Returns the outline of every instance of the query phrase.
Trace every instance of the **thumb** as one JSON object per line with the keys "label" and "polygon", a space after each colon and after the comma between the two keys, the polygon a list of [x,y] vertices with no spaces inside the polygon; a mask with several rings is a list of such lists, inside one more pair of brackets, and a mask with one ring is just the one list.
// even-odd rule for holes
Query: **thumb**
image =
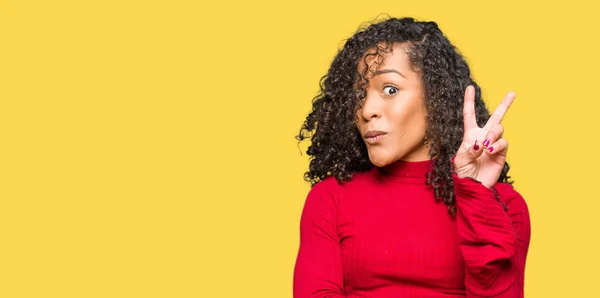
{"label": "thumb", "polygon": [[484,150],[484,149],[481,143],[476,140],[472,146],[471,146],[465,151],[461,154],[457,155],[454,161],[455,168],[460,168],[469,164],[476,160],[476,159],[480,157]]}

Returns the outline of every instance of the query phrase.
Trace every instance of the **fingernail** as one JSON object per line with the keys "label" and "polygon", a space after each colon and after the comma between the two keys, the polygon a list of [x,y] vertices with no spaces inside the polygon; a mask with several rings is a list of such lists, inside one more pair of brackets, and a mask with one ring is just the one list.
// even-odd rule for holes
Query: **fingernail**
{"label": "fingernail", "polygon": [[473,147],[473,148],[475,151],[479,150],[479,145],[477,145],[477,141],[475,141],[475,143]]}
{"label": "fingernail", "polygon": [[488,150],[491,154],[492,153],[494,149],[493,147],[489,147]]}
{"label": "fingernail", "polygon": [[484,147],[488,147],[490,145],[490,141],[489,140],[485,140],[483,143]]}

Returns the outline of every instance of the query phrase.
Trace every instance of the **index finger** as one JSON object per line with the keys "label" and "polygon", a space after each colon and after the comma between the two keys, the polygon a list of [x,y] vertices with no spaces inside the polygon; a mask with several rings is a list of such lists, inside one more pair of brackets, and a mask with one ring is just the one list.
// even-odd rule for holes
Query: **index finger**
{"label": "index finger", "polygon": [[470,85],[465,90],[464,100],[463,105],[463,114],[464,130],[465,132],[470,129],[478,127],[476,119],[475,106],[475,91],[474,87]]}
{"label": "index finger", "polygon": [[501,123],[508,109],[513,102],[516,96],[516,94],[515,93],[511,91],[506,95],[500,104],[493,113],[488,120],[485,126],[484,125],[484,130],[489,130],[493,125]]}

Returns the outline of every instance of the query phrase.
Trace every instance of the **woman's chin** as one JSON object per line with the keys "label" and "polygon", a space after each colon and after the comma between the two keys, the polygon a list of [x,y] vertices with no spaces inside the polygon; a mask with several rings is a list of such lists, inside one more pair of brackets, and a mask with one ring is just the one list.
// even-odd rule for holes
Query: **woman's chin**
{"label": "woman's chin", "polygon": [[372,164],[378,167],[383,167],[393,162],[392,161],[388,156],[375,155],[371,155],[370,153],[369,158]]}

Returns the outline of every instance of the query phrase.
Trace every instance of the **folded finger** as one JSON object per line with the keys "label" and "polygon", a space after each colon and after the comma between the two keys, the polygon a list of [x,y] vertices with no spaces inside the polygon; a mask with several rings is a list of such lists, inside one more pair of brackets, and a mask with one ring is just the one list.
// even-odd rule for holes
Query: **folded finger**
{"label": "folded finger", "polygon": [[503,154],[505,155],[508,149],[508,143],[506,139],[502,138],[500,139],[489,146],[487,148],[488,153],[493,154]]}
{"label": "folded finger", "polygon": [[489,131],[487,133],[484,140],[483,145],[486,148],[497,141],[497,140],[501,139],[504,131],[503,125],[498,123],[498,124],[493,125]]}

